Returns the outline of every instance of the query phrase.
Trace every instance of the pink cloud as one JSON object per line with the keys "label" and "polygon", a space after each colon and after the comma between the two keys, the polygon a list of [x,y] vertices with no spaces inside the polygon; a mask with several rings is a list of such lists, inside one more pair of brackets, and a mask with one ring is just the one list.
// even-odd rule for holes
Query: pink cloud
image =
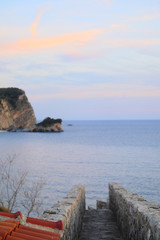
{"label": "pink cloud", "polygon": [[111,0],[102,0],[102,1],[105,5],[105,6],[109,7],[111,4]]}
{"label": "pink cloud", "polygon": [[30,38],[20,39],[18,42],[1,45],[0,46],[0,54],[6,54],[4,55],[14,54],[18,54],[31,53],[35,51],[39,51],[44,49],[48,49],[56,47],[63,47],[61,46],[67,47],[75,45],[76,46],[83,46],[94,40],[95,36],[101,34],[103,30],[99,29],[93,29],[88,31],[72,33],[57,35],[59,36],[54,36],[46,38]]}
{"label": "pink cloud", "polygon": [[126,29],[126,25],[122,24],[113,24],[112,23],[111,28],[115,29],[113,28],[117,29],[115,28],[120,29]]}
{"label": "pink cloud", "polygon": [[41,10],[36,18],[34,23],[31,25],[30,30],[32,33],[35,38],[37,35],[37,31],[35,29],[38,25],[41,17],[43,13],[43,11]]}
{"label": "pink cloud", "polygon": [[93,85],[77,86],[71,86],[70,88],[67,86],[63,86],[58,88],[58,91],[52,93],[33,95],[35,96],[30,96],[31,100],[37,102],[35,101],[40,101],[52,99],[90,99],[110,98],[114,97],[119,98],[123,98],[123,97],[127,98],[148,97],[154,98],[156,97],[160,97],[160,88],[158,88],[154,86],[142,86],[132,85],[128,85],[100,84],[91,84]]}
{"label": "pink cloud", "polygon": [[68,49],[68,51],[60,57],[62,58],[62,59],[70,61],[74,61],[85,60],[92,59],[96,57],[102,56],[105,53],[101,51],[93,51],[91,52],[87,51],[89,52],[79,51],[77,49],[77,51],[71,48],[72,49]]}
{"label": "pink cloud", "polygon": [[36,29],[35,29],[38,25],[42,15],[43,15],[44,11],[50,8],[50,5],[47,6],[40,10],[33,24],[31,25],[30,30],[32,33],[34,37],[36,37],[38,33]]}
{"label": "pink cloud", "polygon": [[123,48],[134,47],[132,48],[137,47],[141,47],[153,45],[160,45],[160,39],[145,39],[139,40],[125,39],[117,40],[111,39],[113,40],[107,40],[105,41],[106,45],[106,49]]}
{"label": "pink cloud", "polygon": [[160,18],[160,13],[155,9],[150,9],[152,10],[148,13],[144,12],[141,13],[141,15],[133,17],[129,17],[128,20],[138,22],[143,22],[155,20],[155,19]]}
{"label": "pink cloud", "polygon": [[113,0],[89,0],[93,3],[92,4],[95,2],[99,3],[97,4],[103,3],[103,6],[108,7],[106,8],[110,7]]}

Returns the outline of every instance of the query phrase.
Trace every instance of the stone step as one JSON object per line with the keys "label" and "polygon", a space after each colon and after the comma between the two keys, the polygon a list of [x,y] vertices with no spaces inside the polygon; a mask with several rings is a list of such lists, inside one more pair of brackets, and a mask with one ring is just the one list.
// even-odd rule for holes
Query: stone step
{"label": "stone step", "polygon": [[123,240],[120,233],[116,223],[116,220],[111,210],[107,209],[101,209],[93,210],[95,209],[91,210],[86,210],[85,215],[83,220],[82,229],[79,239],[80,240]]}

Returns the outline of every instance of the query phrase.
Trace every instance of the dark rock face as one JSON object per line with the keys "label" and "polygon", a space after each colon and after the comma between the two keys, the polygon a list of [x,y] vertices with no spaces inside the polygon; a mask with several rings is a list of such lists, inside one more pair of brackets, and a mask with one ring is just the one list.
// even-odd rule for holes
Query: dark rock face
{"label": "dark rock face", "polygon": [[14,129],[21,128],[31,128],[36,125],[36,120],[35,115],[33,109],[26,96],[24,91],[20,89],[16,88],[0,88],[0,129],[6,129],[10,128]]}
{"label": "dark rock face", "polygon": [[60,124],[62,123],[62,119],[55,119],[48,117],[46,118],[41,122],[35,125],[38,127],[50,127],[57,123],[61,123]]}

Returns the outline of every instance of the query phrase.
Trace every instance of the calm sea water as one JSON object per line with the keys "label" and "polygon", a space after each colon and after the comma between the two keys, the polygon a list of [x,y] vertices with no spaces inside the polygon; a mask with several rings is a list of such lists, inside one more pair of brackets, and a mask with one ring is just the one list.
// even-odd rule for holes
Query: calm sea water
{"label": "calm sea water", "polygon": [[[146,200],[154,201],[160,204],[160,121],[71,121],[63,123],[64,132],[60,133],[0,133],[0,146],[1,158],[5,158],[9,155],[16,154],[16,168],[25,169],[29,170],[29,183],[36,181],[40,175],[45,176],[46,182],[42,194],[44,201],[44,209],[53,205],[57,200],[62,198],[75,184],[84,184],[86,188],[87,205],[96,205],[96,199],[107,199],[108,195],[108,182],[118,182],[128,189],[144,196]],[[68,126],[68,123],[72,123],[72,126]]]}

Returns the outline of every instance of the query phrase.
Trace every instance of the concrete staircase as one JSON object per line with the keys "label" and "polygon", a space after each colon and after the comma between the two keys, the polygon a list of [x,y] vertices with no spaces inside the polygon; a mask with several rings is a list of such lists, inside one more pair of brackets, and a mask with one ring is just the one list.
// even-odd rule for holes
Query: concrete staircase
{"label": "concrete staircase", "polygon": [[120,232],[116,223],[116,220],[111,210],[107,209],[92,209],[90,210],[86,210],[85,215],[83,220],[82,229],[79,239],[80,240],[123,240],[123,238],[121,236]]}

